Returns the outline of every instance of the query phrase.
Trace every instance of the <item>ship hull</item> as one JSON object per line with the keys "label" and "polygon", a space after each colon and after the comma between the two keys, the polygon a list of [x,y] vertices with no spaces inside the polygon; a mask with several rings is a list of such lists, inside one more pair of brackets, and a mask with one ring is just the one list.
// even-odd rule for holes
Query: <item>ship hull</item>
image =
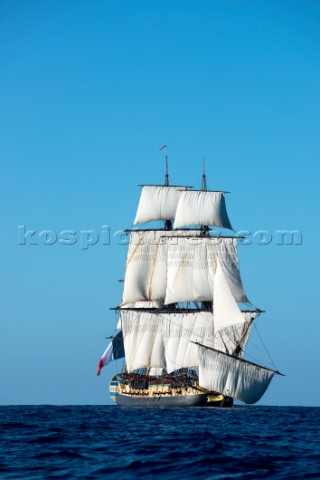
{"label": "ship hull", "polygon": [[192,395],[185,395],[162,397],[141,397],[126,395],[118,394],[116,401],[117,405],[127,407],[184,407],[205,406],[209,406],[206,394]]}
{"label": "ship hull", "polygon": [[134,389],[130,386],[117,381],[115,377],[110,381],[110,396],[116,402],[118,406],[127,407],[195,407],[204,406],[209,407],[230,408],[233,404],[233,399],[225,396],[216,392],[212,392],[200,389],[198,385],[190,385],[183,387],[178,387],[168,388],[168,385],[150,385],[144,388]]}

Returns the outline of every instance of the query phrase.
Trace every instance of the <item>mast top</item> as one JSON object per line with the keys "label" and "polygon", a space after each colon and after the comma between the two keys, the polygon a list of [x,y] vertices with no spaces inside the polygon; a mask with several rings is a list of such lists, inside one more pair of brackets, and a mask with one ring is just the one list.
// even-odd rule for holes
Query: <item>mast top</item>
{"label": "mast top", "polygon": [[164,146],[163,144],[159,150],[160,151],[162,151],[164,148],[166,152],[165,157],[165,177],[164,186],[169,186],[169,180],[168,163],[167,146],[165,143]]}
{"label": "mast top", "polygon": [[[169,186],[169,178],[168,163],[167,146],[165,143],[160,149],[160,151],[164,149],[165,149],[166,152],[165,157],[165,177],[164,186]],[[172,221],[170,220],[166,220],[165,223],[165,229],[168,230],[172,230]]]}
{"label": "mast top", "polygon": [[202,166],[202,189],[203,191],[207,191],[207,186],[205,170],[205,159],[203,159]]}
{"label": "mast top", "polygon": [[[207,186],[205,170],[205,160],[203,157],[202,166],[202,183],[201,190],[203,191],[207,191]],[[203,233],[207,235],[209,230],[208,225],[203,225],[205,226],[202,226]]]}
{"label": "mast top", "polygon": [[[169,186],[169,180],[168,163],[168,156],[166,153],[165,158],[165,169],[166,167],[165,181],[164,185],[167,186]],[[172,230],[172,221],[170,220],[166,220],[165,223],[165,229],[168,230]]]}
{"label": "mast top", "polygon": [[168,163],[168,156],[166,153],[165,158],[165,181],[164,185],[167,186],[169,186],[169,180]]}

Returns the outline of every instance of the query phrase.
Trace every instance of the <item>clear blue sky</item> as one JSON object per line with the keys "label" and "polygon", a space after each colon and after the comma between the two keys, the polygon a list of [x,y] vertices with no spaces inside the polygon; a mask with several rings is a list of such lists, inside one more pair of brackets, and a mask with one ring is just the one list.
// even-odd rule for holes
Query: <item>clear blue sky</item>
{"label": "clear blue sky", "polygon": [[257,327],[276,364],[287,376],[275,379],[261,403],[276,405],[320,405],[319,352],[320,325],[318,311],[319,260],[318,247],[319,168],[320,2],[288,0],[121,1],[3,0],[0,6],[0,62],[1,256],[0,404],[89,404],[108,402],[108,382],[111,374],[122,367],[120,362],[104,369],[100,378],[96,377],[97,363],[115,326],[115,315],[107,309],[118,304],[121,295],[118,279],[123,278],[126,250],[112,238],[110,246],[99,244],[82,251],[79,245],[18,245],[18,225],[39,231],[88,230],[101,231],[101,225],[109,225],[112,233],[132,225],[140,192],[138,184],[163,182],[163,156],[157,151],[164,142],[169,145],[171,180],[200,187],[202,157],[206,158],[209,188],[228,190],[227,206],[234,229],[265,230],[297,229],[303,233],[302,246],[256,245],[239,247],[242,276],[250,299],[268,312],[257,321]]}

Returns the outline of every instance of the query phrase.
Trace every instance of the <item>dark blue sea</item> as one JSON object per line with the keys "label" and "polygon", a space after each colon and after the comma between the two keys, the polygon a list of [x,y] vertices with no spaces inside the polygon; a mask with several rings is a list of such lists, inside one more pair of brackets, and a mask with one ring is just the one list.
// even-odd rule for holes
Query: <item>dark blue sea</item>
{"label": "dark blue sea", "polygon": [[199,407],[182,409],[129,409],[113,406],[9,406],[0,408],[1,429],[0,434],[0,479],[7,479],[153,479],[157,478],[172,479],[255,479],[288,479],[320,478],[320,408],[290,407],[238,407],[228,410]]}

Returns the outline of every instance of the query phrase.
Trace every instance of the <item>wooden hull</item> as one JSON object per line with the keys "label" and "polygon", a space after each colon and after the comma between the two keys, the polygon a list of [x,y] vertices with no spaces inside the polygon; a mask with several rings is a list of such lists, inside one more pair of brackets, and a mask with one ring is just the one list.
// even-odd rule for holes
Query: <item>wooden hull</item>
{"label": "wooden hull", "polygon": [[188,385],[183,387],[170,387],[167,385],[150,385],[144,388],[138,389],[117,381],[115,377],[110,381],[110,393],[111,397],[119,406],[126,407],[194,407],[198,406],[231,408],[233,404],[233,399],[215,392],[209,392],[202,389],[195,384]]}
{"label": "wooden hull", "polygon": [[207,394],[191,395],[168,396],[166,397],[156,396],[152,397],[146,396],[147,397],[142,397],[127,395],[117,394],[117,405],[121,406],[130,407],[179,407],[198,406],[202,406],[207,404]]}

